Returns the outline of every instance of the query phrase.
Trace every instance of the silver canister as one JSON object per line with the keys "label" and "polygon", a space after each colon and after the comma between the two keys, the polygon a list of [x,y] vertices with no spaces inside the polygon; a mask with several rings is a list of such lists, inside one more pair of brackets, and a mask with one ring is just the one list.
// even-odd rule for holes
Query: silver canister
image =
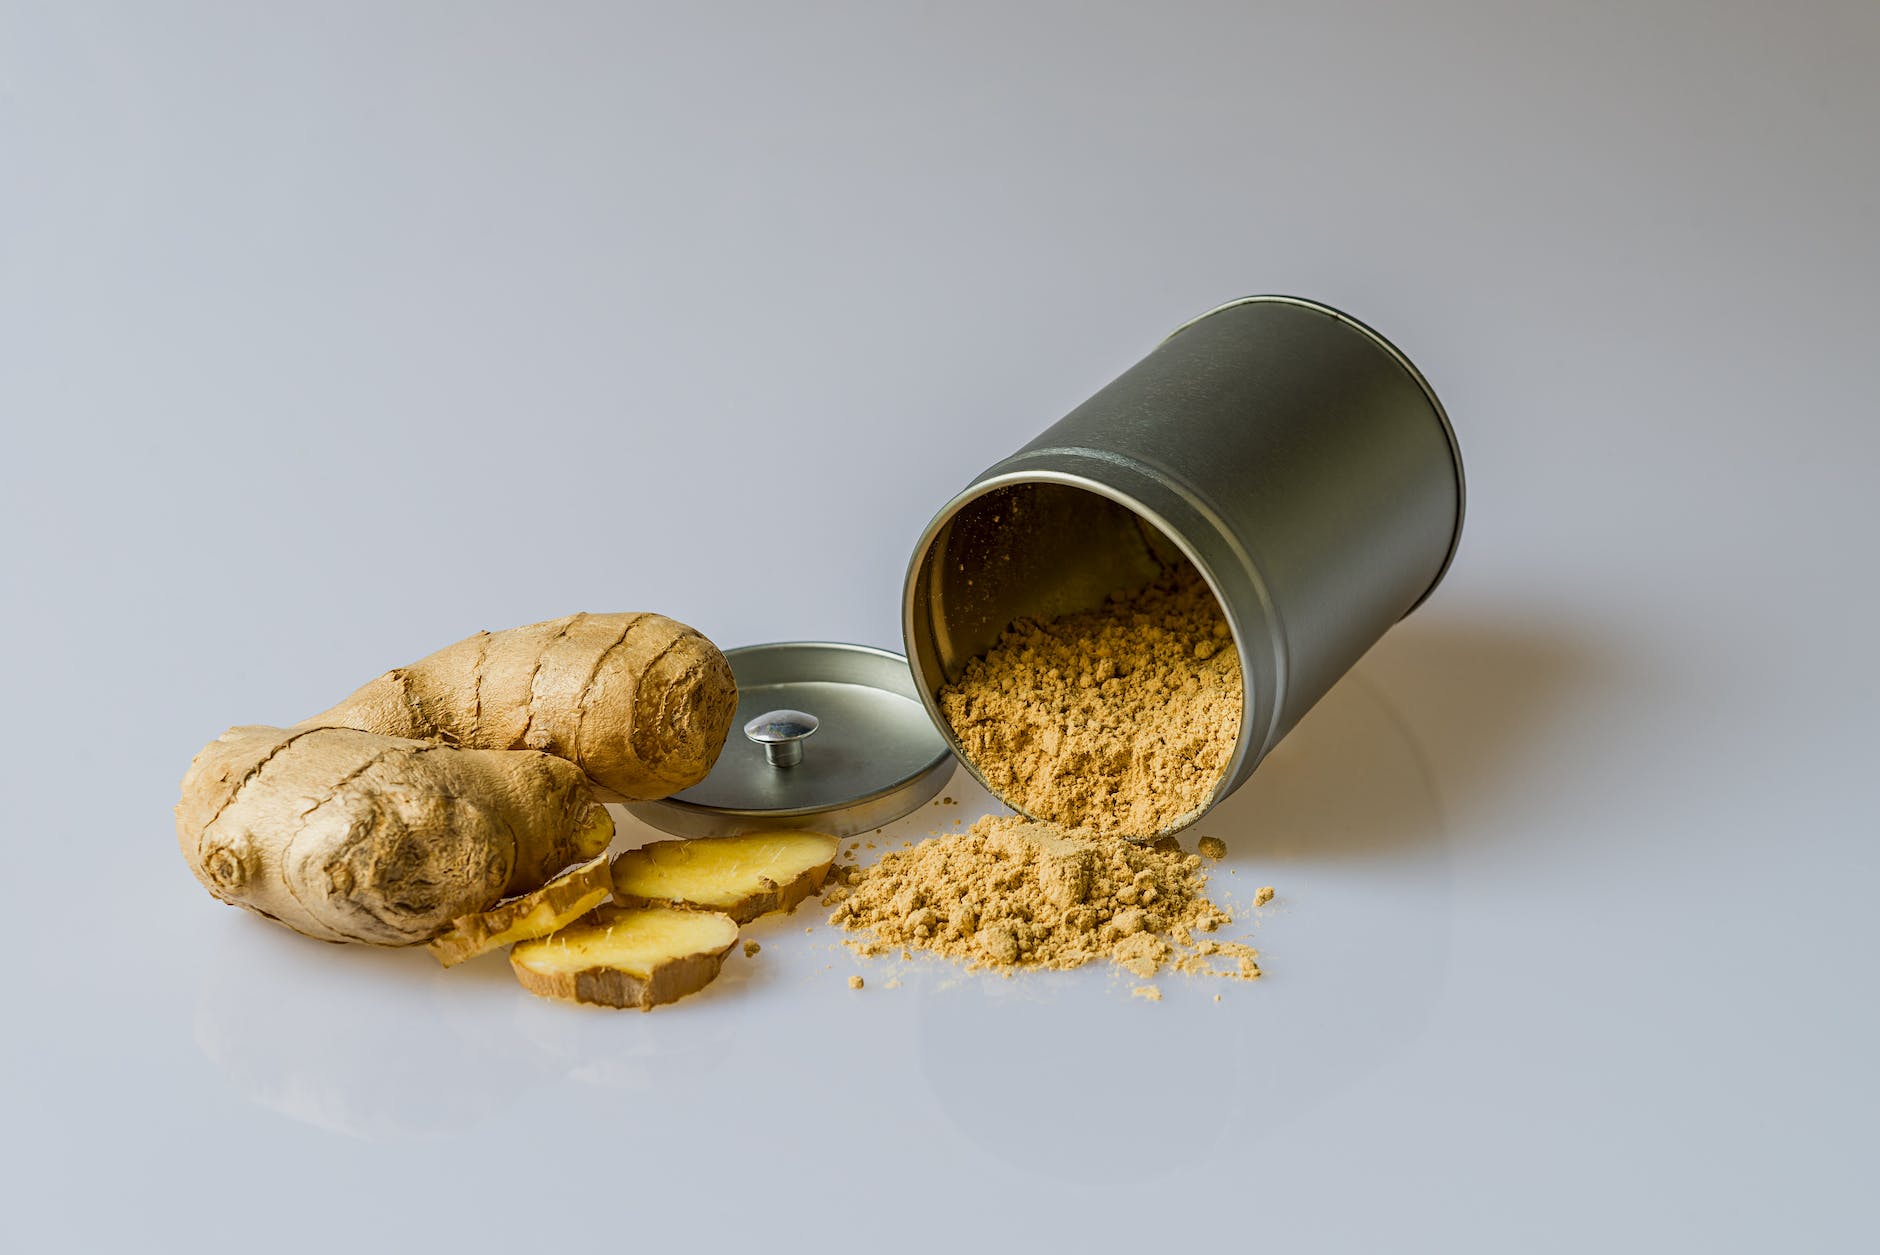
{"label": "silver canister", "polygon": [[1451,563],[1463,523],[1464,483],[1459,448],[1444,409],[1418,369],[1380,334],[1339,310],[1292,296],[1256,296],[1224,305],[1180,327],[1144,358],[1019,451],[987,469],[937,513],[915,547],[903,591],[906,651],[922,701],[960,759],[986,784],[941,712],[937,694],[1021,616],[1042,620],[1099,605],[1112,590],[1147,583],[1180,553],[1198,568],[1224,608],[1242,666],[1244,698],[1237,748],[1209,806],[1243,783],[1275,745],[1389,627],[1428,597]]}

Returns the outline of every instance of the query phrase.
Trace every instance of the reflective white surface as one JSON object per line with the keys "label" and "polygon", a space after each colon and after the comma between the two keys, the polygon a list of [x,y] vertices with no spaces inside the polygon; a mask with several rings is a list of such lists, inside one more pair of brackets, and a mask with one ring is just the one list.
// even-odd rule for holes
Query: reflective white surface
{"label": "reflective white surface", "polygon": [[[947,7],[0,4],[0,346],[11,946],[0,1239],[9,1250],[779,1249],[1854,1250],[1871,1241],[1876,837],[1876,330],[1880,13],[1871,4],[951,6]],[[1008,979],[850,956],[814,910],[752,927],[765,948],[698,997],[645,1016],[563,1008],[527,998],[496,959],[444,973],[426,957],[310,943],[210,901],[176,855],[168,810],[189,755],[228,723],[297,720],[380,671],[466,634],[574,610],[660,609],[731,645],[818,637],[893,646],[906,552],[935,507],[1198,311],[1250,290],[1296,291],[1352,310],[1418,361],[1454,416],[1470,473],[1470,524],[1448,584],[1365,658],[1252,780],[1197,829],[1230,845],[1214,883],[1235,907],[1268,882],[1279,896],[1242,919],[1268,975],[1254,986],[1167,978],[1154,1005],[1107,971]],[[894,840],[982,814],[986,799],[962,776]],[[809,503],[784,536],[751,532],[750,507],[782,495]]]}

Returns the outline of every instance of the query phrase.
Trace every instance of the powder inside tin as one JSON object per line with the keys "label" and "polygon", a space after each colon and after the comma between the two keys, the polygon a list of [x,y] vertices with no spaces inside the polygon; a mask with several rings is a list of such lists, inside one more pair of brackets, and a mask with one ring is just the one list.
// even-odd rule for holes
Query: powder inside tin
{"label": "powder inside tin", "polygon": [[1011,816],[988,816],[965,831],[928,838],[909,849],[891,852],[824,897],[835,909],[830,922],[869,935],[848,942],[860,954],[876,956],[912,947],[966,962],[973,968],[1075,968],[1093,962],[1111,962],[1146,981],[1162,968],[1256,979],[1260,974],[1253,948],[1207,935],[1232,922],[1232,916],[1207,899],[1199,857],[1165,845],[1141,846],[1095,833]]}
{"label": "powder inside tin", "polygon": [[1241,668],[1221,606],[1193,565],[1182,561],[1139,590],[1113,592],[1104,605],[1044,622],[1021,618],[939,695],[941,709],[969,757],[1001,798],[1030,815],[1107,834],[1146,837],[1174,826],[1208,804],[1234,752],[1242,711]]}

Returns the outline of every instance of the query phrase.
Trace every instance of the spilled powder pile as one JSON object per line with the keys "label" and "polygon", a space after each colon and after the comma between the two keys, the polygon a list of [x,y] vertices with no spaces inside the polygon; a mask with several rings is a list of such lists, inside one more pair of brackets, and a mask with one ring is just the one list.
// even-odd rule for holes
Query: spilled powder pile
{"label": "spilled powder pile", "polygon": [[848,944],[860,954],[874,956],[913,947],[966,962],[973,968],[1035,967],[1065,969],[1107,960],[1146,980],[1166,965],[1183,972],[1257,979],[1257,952],[1247,945],[1206,937],[1233,919],[1205,897],[1199,856],[1183,854],[1172,840],[1142,846],[1016,816],[988,816],[964,832],[936,836],[905,850],[889,852],[869,868],[847,868],[823,900],[835,907],[830,923],[871,934]]}
{"label": "spilled powder pile", "polygon": [[1006,630],[997,645],[940,693],[940,708],[971,759],[1001,798],[1027,814],[1106,834],[1147,837],[1168,829],[1207,805],[1234,752],[1242,710],[1241,667],[1219,604],[1194,566],[1184,561],[1139,591],[1113,593],[1105,605],[1042,623],[1022,618]]}

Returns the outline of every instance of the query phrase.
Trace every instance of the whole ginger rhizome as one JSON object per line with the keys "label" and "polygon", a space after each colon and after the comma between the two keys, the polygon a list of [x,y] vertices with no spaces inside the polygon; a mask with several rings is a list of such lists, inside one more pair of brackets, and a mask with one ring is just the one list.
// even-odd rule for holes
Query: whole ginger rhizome
{"label": "whole ginger rhizome", "polygon": [[506,948],[518,981],[541,996],[605,1006],[651,1008],[698,991],[714,979],[738,938],[739,924],[767,910],[786,909],[819,885],[835,850],[834,838],[789,834],[697,841],[683,861],[694,871],[654,902],[605,854],[615,831],[603,801],[663,797],[703,780],[723,747],[737,704],[736,682],[724,655],[697,631],[657,614],[576,615],[467,639],[366,684],[337,706],[294,727],[235,727],[196,755],[176,809],[178,841],[193,873],[214,896],[318,939],[403,947],[423,943],[448,968]]}

